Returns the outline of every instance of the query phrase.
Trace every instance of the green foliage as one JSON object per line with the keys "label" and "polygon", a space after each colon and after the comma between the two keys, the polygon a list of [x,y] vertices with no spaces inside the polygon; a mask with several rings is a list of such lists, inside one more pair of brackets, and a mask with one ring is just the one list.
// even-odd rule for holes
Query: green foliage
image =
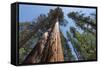
{"label": "green foliage", "polygon": [[22,63],[24,57],[26,52],[24,48],[20,48],[19,51],[19,63]]}
{"label": "green foliage", "polygon": [[[80,27],[81,29],[83,29],[83,30],[87,30],[88,32],[91,32],[92,34],[95,34],[95,31],[96,31],[96,17],[95,17],[96,15],[94,14],[94,15],[92,14],[92,16],[90,15],[89,16],[85,16],[85,14],[82,13],[79,13],[79,12],[71,12],[68,15],[69,18],[72,18],[74,20],[77,26]],[[91,28],[87,26],[91,26]],[[93,16],[94,16],[94,17]],[[95,30],[95,31],[94,30]]]}
{"label": "green foliage", "polygon": [[71,50],[68,45],[67,42],[67,41],[64,37],[62,33],[61,32],[61,36],[59,37],[61,37],[61,41],[63,50],[64,56],[65,61],[74,61],[75,59],[76,58],[72,55]]}
{"label": "green foliage", "polygon": [[62,25],[67,26],[65,25],[69,22],[65,19],[64,18],[64,14],[61,8],[59,7],[58,7],[54,9],[50,9],[49,13],[48,14],[48,20],[50,25],[56,24],[54,23],[57,21],[59,21],[59,24]]}
{"label": "green foliage", "polygon": [[29,22],[21,22],[20,21],[19,26],[28,26],[33,25]]}
{"label": "green foliage", "polygon": [[58,7],[53,10],[52,8],[48,14],[49,19],[51,20],[55,20],[55,22],[58,18],[58,21],[62,21],[64,18],[64,16],[61,8]]}
{"label": "green foliage", "polygon": [[[79,28],[83,29],[83,31],[85,32],[81,33],[77,31],[72,27],[71,26],[70,31],[73,36],[71,37],[72,36],[67,36],[71,38],[70,39],[76,49],[80,55],[83,60],[92,60],[96,59],[96,14],[93,13],[88,16],[85,16],[84,14],[77,12],[70,12],[68,15],[68,17],[72,18],[75,22],[75,23]],[[70,35],[70,33],[66,33],[69,35]]]}
{"label": "green foliage", "polygon": [[87,60],[96,59],[96,43],[95,39],[96,41],[95,36],[91,35],[93,34],[88,34],[88,35],[84,33],[82,35],[81,33],[78,37],[76,34],[76,36],[80,46],[80,50],[82,51],[80,51],[84,59]]}
{"label": "green foliage", "polygon": [[19,63],[22,63],[28,54],[29,54],[36,44],[38,40],[38,35],[36,33],[33,37],[32,35],[32,38],[25,43],[23,47],[19,48],[19,60],[20,58]]}
{"label": "green foliage", "polygon": [[76,35],[73,37],[71,37],[71,35],[68,31],[67,34],[71,41],[74,46],[74,49],[75,47],[78,53],[79,55],[80,53],[80,57],[78,57],[82,59],[80,60],[92,60],[96,59],[96,38],[93,34],[86,32],[85,32],[81,34],[77,31],[74,33]]}

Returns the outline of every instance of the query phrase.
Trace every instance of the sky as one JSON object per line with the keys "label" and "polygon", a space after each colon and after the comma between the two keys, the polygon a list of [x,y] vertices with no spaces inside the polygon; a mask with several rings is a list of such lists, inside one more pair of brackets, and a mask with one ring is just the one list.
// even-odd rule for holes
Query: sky
{"label": "sky", "polygon": [[54,9],[55,7],[48,6],[44,6],[32,5],[19,5],[19,22],[24,22],[29,21],[30,22],[37,18],[40,14],[47,14],[48,13],[50,9]]}
{"label": "sky", "polygon": [[[24,22],[29,21],[30,22],[35,19],[41,14],[46,14],[47,16],[47,14],[51,8],[52,9],[56,8],[56,6],[44,6],[36,5],[32,5],[20,4],[19,7],[19,22]],[[65,18],[67,18],[67,14],[72,11],[76,11],[80,12],[81,11],[87,15],[88,15],[93,12],[95,12],[95,9],[87,8],[83,8],[69,7],[61,7],[64,13]]]}

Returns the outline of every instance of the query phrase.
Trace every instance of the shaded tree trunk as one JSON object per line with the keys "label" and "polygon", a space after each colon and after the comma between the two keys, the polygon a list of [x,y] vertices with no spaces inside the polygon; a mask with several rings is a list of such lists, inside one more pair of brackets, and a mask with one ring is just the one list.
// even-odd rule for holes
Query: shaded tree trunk
{"label": "shaded tree trunk", "polygon": [[23,48],[25,44],[32,36],[34,36],[35,33],[40,29],[41,29],[41,25],[45,23],[38,23],[32,28],[32,32],[29,32],[25,37],[25,38],[19,41],[19,50],[22,46]]}
{"label": "shaded tree trunk", "polygon": [[45,32],[41,38],[35,46],[31,52],[26,58],[23,63],[32,64],[32,63],[36,63],[40,62],[42,53],[45,46],[46,40],[47,42],[48,32]]}

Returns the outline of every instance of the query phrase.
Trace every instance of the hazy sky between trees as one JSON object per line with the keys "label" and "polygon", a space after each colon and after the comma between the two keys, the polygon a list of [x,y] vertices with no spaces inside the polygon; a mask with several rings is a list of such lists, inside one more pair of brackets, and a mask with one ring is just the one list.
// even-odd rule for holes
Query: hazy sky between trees
{"label": "hazy sky between trees", "polygon": [[[57,7],[58,6],[49,6],[35,5],[28,5],[23,4],[19,5],[19,22],[27,22],[25,21],[31,22],[33,19],[33,21],[41,14],[46,14],[47,16],[47,12],[48,13],[50,9],[53,9]],[[81,8],[71,7],[59,7],[63,9],[62,10],[64,13],[64,18],[66,19],[67,18],[67,14],[70,12],[74,11],[78,11],[78,12],[82,11],[82,13],[86,13],[84,14],[88,15],[96,11],[95,9],[91,8],[83,8],[79,7]]]}

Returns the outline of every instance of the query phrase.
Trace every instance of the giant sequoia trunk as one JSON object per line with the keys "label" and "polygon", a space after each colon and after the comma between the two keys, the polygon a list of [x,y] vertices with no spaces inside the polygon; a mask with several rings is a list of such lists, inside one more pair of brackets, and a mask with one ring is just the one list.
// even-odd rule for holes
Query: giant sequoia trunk
{"label": "giant sequoia trunk", "polygon": [[62,49],[60,35],[59,28],[59,24],[57,21],[53,27],[51,27],[51,29],[49,31],[44,33],[42,37],[42,39],[40,39],[40,40],[35,47],[31,52],[26,58],[24,62],[22,63],[27,64],[39,63],[43,63],[47,62],[45,63],[50,62],[59,62],[64,61],[63,53]]}
{"label": "giant sequoia trunk", "polygon": [[[60,23],[56,22],[52,32],[51,33],[50,39],[49,42],[49,48],[48,46],[49,49],[47,58],[47,62],[57,62],[64,61],[63,53],[62,49],[60,35],[59,28],[59,24]],[[45,55],[45,54],[44,53],[44,55]],[[44,60],[44,62],[45,62],[45,61]]]}

